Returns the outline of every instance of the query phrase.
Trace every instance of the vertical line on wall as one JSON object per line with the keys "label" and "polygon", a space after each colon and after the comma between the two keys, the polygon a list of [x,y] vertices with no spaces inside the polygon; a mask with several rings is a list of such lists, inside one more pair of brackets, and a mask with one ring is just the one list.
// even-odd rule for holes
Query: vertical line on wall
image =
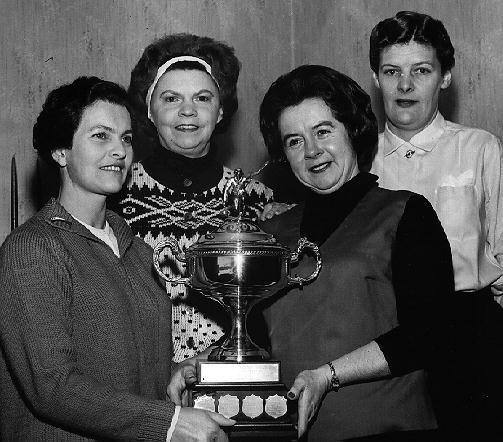
{"label": "vertical line on wall", "polygon": [[295,25],[294,14],[294,1],[296,0],[290,0],[290,39],[291,61],[291,69],[292,69],[296,66],[295,53],[295,41],[294,34],[295,36],[294,29]]}

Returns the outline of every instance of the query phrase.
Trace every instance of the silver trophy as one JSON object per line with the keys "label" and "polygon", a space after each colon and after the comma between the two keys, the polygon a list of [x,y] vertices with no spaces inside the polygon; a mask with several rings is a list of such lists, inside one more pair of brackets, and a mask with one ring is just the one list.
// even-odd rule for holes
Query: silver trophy
{"label": "silver trophy", "polygon": [[[321,259],[318,246],[304,238],[299,239],[296,250],[292,251],[278,243],[273,235],[265,233],[253,222],[244,216],[245,208],[245,188],[251,176],[245,177],[240,169],[236,169],[233,176],[224,188],[224,201],[229,212],[229,216],[217,231],[201,236],[197,242],[183,252],[176,240],[169,238],[157,244],[154,251],[154,265],[159,275],[166,281],[172,284],[184,284],[219,302],[230,313],[232,327],[225,341],[212,351],[208,359],[212,361],[231,361],[240,362],[263,361],[271,358],[266,350],[257,346],[249,337],[246,328],[246,318],[253,305],[288,286],[296,285],[301,286],[316,278],[321,268]],[[161,271],[160,256],[165,248],[169,248],[177,260],[185,264],[188,277],[168,276]],[[290,267],[299,260],[300,255],[307,250],[311,251],[316,259],[316,266],[311,275],[304,277],[290,274]]]}
{"label": "silver trophy", "polygon": [[[197,367],[197,381],[189,391],[189,406],[218,412],[237,421],[227,432],[239,433],[238,437],[251,437],[253,441],[259,439],[276,440],[294,440],[296,435],[295,412],[288,404],[286,387],[281,381],[280,361],[271,361],[268,352],[254,343],[246,331],[246,318],[251,308],[258,302],[289,286],[301,286],[316,278],[321,268],[321,257],[317,246],[303,238],[299,239],[295,250],[291,250],[277,242],[273,235],[265,233],[250,219],[246,217],[246,187],[252,175],[245,177],[240,169],[236,169],[224,189],[224,202],[229,215],[217,231],[201,236],[197,242],[183,252],[176,240],[167,239],[156,245],[154,252],[154,264],[157,271],[164,280],[172,284],[184,284],[221,304],[230,313],[232,326],[224,342],[212,350],[207,361],[199,361]],[[187,276],[168,277],[161,270],[160,257],[165,248],[169,248],[175,259],[185,264]],[[314,271],[308,276],[291,275],[291,266],[297,262],[304,251],[312,253],[316,261]]]}

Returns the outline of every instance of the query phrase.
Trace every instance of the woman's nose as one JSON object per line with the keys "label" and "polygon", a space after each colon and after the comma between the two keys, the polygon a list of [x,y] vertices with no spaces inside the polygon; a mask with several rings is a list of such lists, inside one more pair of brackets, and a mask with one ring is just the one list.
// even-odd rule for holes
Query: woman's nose
{"label": "woman's nose", "polygon": [[191,101],[186,101],[181,104],[179,111],[179,115],[187,116],[191,116],[196,114],[196,111],[194,105]]}
{"label": "woman's nose", "polygon": [[408,92],[414,89],[414,86],[412,77],[408,74],[406,74],[402,73],[399,78],[397,88],[402,92]]}
{"label": "woman's nose", "polygon": [[323,151],[318,145],[318,143],[313,139],[306,139],[305,141],[304,154],[305,158],[314,158],[320,155]]}
{"label": "woman's nose", "polygon": [[112,151],[111,149],[111,155],[115,158],[117,158],[121,159],[126,157],[127,153],[126,144],[122,140],[118,140],[113,143]]}

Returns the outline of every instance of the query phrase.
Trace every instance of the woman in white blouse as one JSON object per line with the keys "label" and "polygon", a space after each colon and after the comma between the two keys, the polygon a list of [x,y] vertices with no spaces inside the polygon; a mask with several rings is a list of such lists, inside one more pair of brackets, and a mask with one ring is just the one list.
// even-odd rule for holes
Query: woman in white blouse
{"label": "woman in white blouse", "polygon": [[[503,391],[496,368],[499,357],[499,341],[503,328],[503,309],[494,302],[493,297],[499,301],[503,292],[503,187],[502,179],[503,161],[501,144],[498,138],[484,130],[467,127],[445,120],[438,110],[439,94],[451,84],[451,71],[455,63],[453,46],[442,22],[424,14],[403,11],[375,25],[370,38],[370,62],[375,83],[382,93],[386,120],[385,131],[379,135],[378,149],[371,171],[379,176],[379,185],[390,190],[405,189],[424,195],[434,207],[448,237],[452,252],[457,300],[453,312],[465,326],[465,333],[460,337],[457,364],[463,364],[464,370],[454,369],[446,376],[453,381],[451,394],[446,394],[443,382],[440,394],[452,398],[440,412],[465,437],[465,425],[478,436],[480,429],[492,425],[492,415],[502,405]],[[469,382],[463,382],[467,373],[471,373]],[[458,409],[453,407],[456,402],[463,405]],[[464,384],[462,389],[457,382]]]}

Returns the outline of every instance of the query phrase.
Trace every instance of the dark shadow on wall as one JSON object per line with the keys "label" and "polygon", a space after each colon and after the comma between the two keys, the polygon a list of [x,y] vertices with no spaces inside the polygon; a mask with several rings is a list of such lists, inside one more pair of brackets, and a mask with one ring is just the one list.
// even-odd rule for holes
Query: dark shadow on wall
{"label": "dark shadow on wall", "polygon": [[457,122],[459,121],[458,92],[457,84],[453,81],[450,86],[446,89],[441,91],[439,99],[439,110],[446,120]]}
{"label": "dark shadow on wall", "polygon": [[52,166],[47,165],[45,161],[40,158],[37,159],[34,179],[32,181],[32,189],[30,198],[36,201],[37,210],[40,210],[51,197],[57,197],[59,190],[59,172],[56,165]]}

